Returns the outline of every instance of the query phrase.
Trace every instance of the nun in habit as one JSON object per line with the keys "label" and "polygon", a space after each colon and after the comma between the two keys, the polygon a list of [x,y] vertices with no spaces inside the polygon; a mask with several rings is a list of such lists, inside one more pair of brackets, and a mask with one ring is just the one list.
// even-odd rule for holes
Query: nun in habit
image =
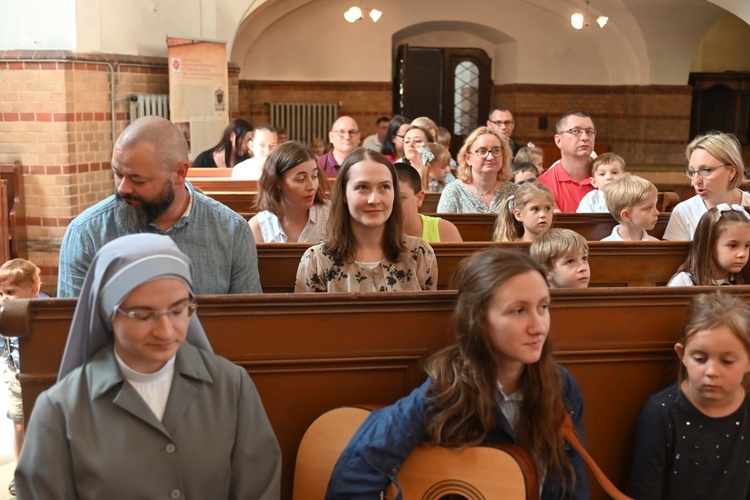
{"label": "nun in habit", "polygon": [[257,391],[246,370],[214,354],[197,316],[191,281],[192,264],[167,235],[135,234],[114,240],[100,249],[87,274],[70,330],[57,383],[37,398],[15,475],[18,498],[66,498],[279,499],[280,493],[281,452]]}

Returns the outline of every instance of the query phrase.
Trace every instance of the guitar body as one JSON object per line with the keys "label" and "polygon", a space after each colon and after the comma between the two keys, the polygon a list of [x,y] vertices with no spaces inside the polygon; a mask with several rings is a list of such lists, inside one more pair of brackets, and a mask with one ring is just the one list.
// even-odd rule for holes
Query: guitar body
{"label": "guitar body", "polygon": [[[404,499],[440,500],[449,495],[456,495],[467,500],[539,500],[539,487],[534,466],[530,456],[516,445],[508,444],[469,447],[462,449],[453,449],[423,444],[417,447],[404,463],[397,477]],[[323,499],[336,462],[353,435],[369,414],[371,410],[355,407],[345,407],[332,410],[322,415],[311,424],[300,443],[295,468],[293,500]],[[395,498],[398,490],[393,483],[388,490],[386,498]]]}
{"label": "guitar body", "polygon": [[323,499],[334,467],[339,457],[355,432],[370,413],[370,410],[354,407],[342,407],[327,412],[319,417],[309,426],[302,439],[298,450],[295,468],[293,492],[293,500],[302,500]]}
{"label": "guitar body", "polygon": [[[490,446],[477,446],[460,449],[454,449],[423,444],[416,448],[404,463],[398,475],[398,479],[403,499],[440,500],[449,495],[455,495],[459,498],[469,500],[537,500],[539,496],[539,486],[533,462],[527,453],[514,444],[502,444]],[[391,484],[388,490],[388,498],[394,498],[397,492],[395,484]]]}

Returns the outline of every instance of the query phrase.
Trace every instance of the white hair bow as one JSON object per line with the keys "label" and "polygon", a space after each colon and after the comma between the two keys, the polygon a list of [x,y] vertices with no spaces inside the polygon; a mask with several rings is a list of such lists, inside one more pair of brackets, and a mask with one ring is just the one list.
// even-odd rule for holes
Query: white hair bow
{"label": "white hair bow", "polygon": [[418,149],[418,153],[421,154],[423,164],[427,164],[435,159],[435,157],[433,153],[427,149],[423,147],[419,147]]}
{"label": "white hair bow", "polygon": [[750,214],[746,211],[744,207],[738,204],[734,204],[730,205],[726,203],[723,203],[716,206],[717,212],[720,214],[727,211],[732,211],[739,212],[743,214],[747,220],[750,220]]}

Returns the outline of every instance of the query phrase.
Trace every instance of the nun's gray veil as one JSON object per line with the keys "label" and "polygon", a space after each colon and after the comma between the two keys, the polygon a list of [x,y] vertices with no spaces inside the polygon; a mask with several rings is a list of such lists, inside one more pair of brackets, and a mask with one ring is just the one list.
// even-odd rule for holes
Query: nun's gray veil
{"label": "nun's gray veil", "polygon": [[[146,233],[123,236],[103,246],[96,255],[86,276],[72,322],[61,364],[58,381],[83,364],[99,350],[113,342],[112,323],[115,307],[119,306],[131,291],[143,284],[158,278],[172,277],[184,280],[192,290],[192,264],[189,258],[181,252],[170,237]],[[210,344],[197,316],[193,315],[190,320],[186,341],[199,348],[211,351]]]}

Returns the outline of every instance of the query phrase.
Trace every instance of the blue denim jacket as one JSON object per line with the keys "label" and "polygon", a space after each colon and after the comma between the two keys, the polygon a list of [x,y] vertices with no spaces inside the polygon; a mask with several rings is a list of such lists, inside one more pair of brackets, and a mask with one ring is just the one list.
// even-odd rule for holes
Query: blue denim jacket
{"label": "blue denim jacket", "polygon": [[[392,405],[373,412],[363,423],[353,437],[338,460],[331,477],[326,495],[326,500],[351,499],[378,499],[381,491],[385,491],[390,483],[394,481],[403,463],[416,446],[427,439],[424,421],[426,407],[425,394],[432,382],[429,378],[423,385]],[[562,375],[565,400],[579,436],[583,436],[583,425],[582,421],[583,399],[578,383],[565,368],[559,367]],[[568,453],[576,475],[574,491],[567,491],[565,498],[579,500],[589,499],[589,484],[582,457],[570,446]],[[488,437],[487,442],[496,443],[515,443],[515,438],[509,424],[498,408],[497,427]],[[541,496],[542,500],[561,499],[560,478],[547,474]]]}
{"label": "blue denim jacket", "polygon": [[[168,235],[193,262],[195,294],[218,294],[261,293],[256,245],[248,224],[244,218],[224,205],[196,191],[186,182],[192,196],[192,206],[189,214],[183,217],[168,230],[163,232],[151,224],[142,231]],[[60,253],[58,297],[75,297],[79,295],[85,276],[96,253],[105,244],[127,233],[118,220],[116,208],[117,201],[114,194],[83,212],[70,223],[64,235]]]}

